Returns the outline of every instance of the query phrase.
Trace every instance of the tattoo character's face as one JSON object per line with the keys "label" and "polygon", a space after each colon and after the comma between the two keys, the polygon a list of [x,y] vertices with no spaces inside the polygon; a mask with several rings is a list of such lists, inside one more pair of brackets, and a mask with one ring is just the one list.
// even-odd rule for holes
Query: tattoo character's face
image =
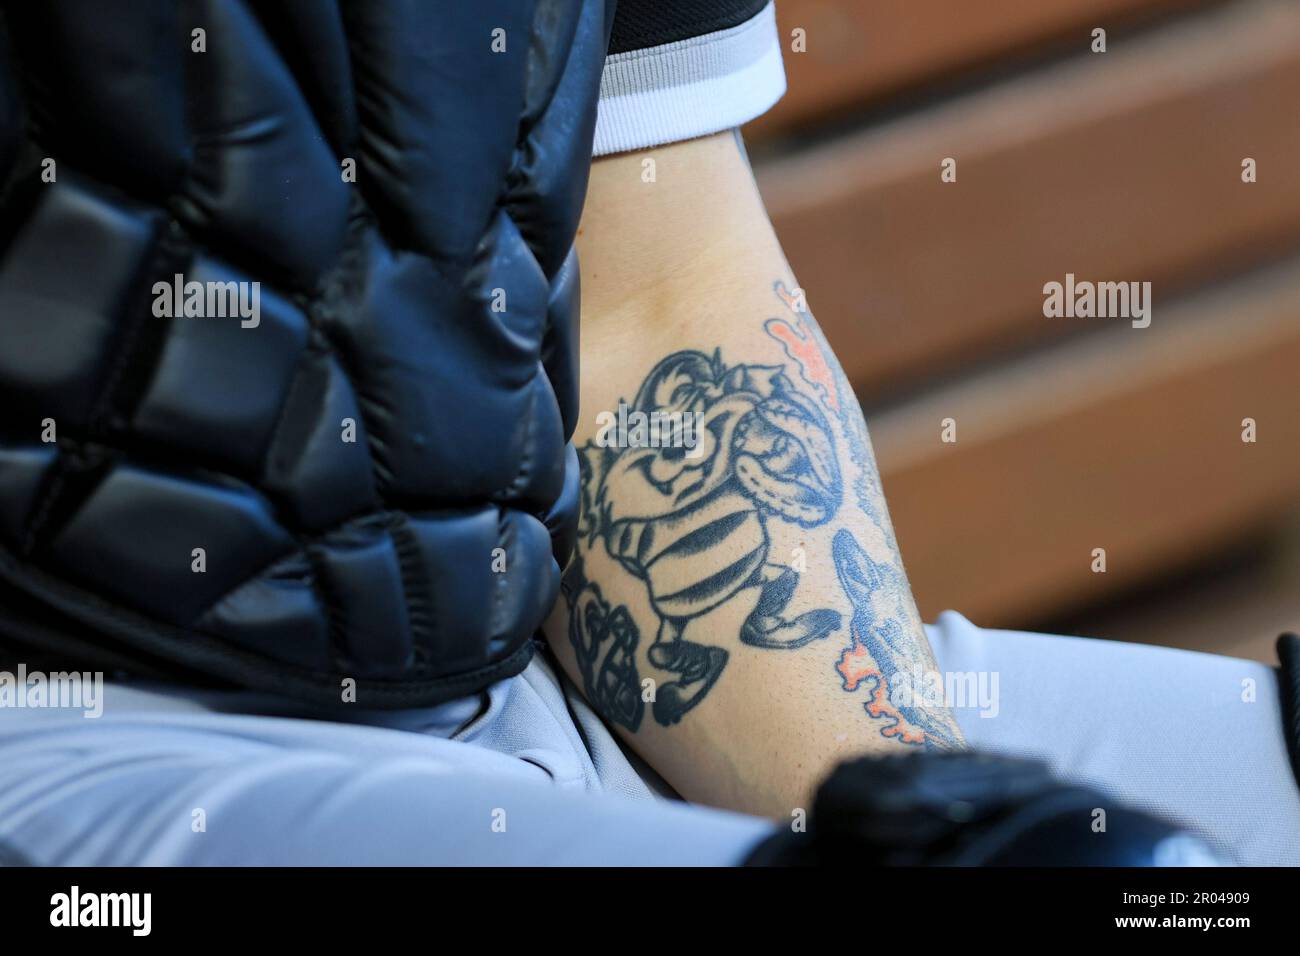
{"label": "tattoo character's face", "polygon": [[808,527],[827,520],[839,504],[840,478],[828,422],[815,407],[796,393],[778,367],[724,367],[718,357],[689,352],[672,356],[652,372],[640,390],[634,407],[642,411],[697,416],[696,447],[630,448],[621,451],[606,473],[602,496],[612,521],[661,516],[689,508],[733,478],[762,511]]}

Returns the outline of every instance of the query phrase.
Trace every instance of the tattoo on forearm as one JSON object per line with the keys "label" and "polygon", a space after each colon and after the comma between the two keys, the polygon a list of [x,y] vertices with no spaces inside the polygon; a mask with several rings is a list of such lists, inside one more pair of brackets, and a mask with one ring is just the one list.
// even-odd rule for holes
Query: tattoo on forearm
{"label": "tattoo on forearm", "polygon": [[[788,620],[781,614],[794,594],[799,572],[771,560],[768,522],[783,521],[810,528],[828,522],[840,505],[841,480],[829,423],[812,401],[798,393],[779,366],[726,365],[718,352],[681,351],[664,358],[645,380],[630,407],[643,413],[698,414],[697,448],[607,447],[591,442],[583,449],[581,532],[588,550],[600,541],[613,559],[644,584],[659,625],[646,654],[651,665],[672,677],[656,687],[652,711],[660,725],[673,725],[708,693],[727,665],[727,650],[692,639],[691,622],[747,589],[759,588],[758,603],[741,628],[739,640],[754,647],[795,649],[840,628],[840,614],[828,609],[813,610]],[[605,685],[616,674],[636,680],[635,671],[605,661],[619,647],[579,610],[592,586],[579,580],[567,586],[571,611],[570,638],[595,679],[587,689],[596,696],[609,695]],[[625,707],[613,718],[631,728]],[[640,686],[620,690],[640,695]]]}
{"label": "tattoo on forearm", "polygon": [[909,628],[904,600],[907,585],[897,568],[874,561],[846,530],[840,529],[833,539],[832,550],[836,573],[853,609],[850,627],[851,644],[844,649],[836,666],[844,690],[851,693],[862,689],[869,698],[863,706],[870,717],[883,721],[880,734],[909,743],[945,748],[958,746],[959,734],[948,711],[913,704],[908,695],[890,695],[890,679],[914,666],[924,656]]}
{"label": "tattoo on forearm", "polygon": [[[720,352],[678,351],[661,360],[641,385],[629,408],[647,415],[693,415],[698,424],[695,447],[647,447],[644,442],[588,443],[581,450],[580,552],[565,575],[564,592],[570,613],[569,633],[586,693],[605,717],[635,732],[645,713],[637,656],[642,634],[626,605],[612,606],[586,574],[584,557],[598,547],[644,586],[658,625],[645,653],[649,666],[669,678],[656,684],[650,709],[657,723],[670,727],[704,699],[727,667],[728,650],[705,642],[692,623],[742,593],[757,590],[754,607],[740,626],[739,641],[751,647],[791,651],[842,630],[842,613],[828,607],[787,615],[801,572],[773,558],[771,532],[777,523],[806,529],[825,525],[837,515],[845,492],[832,422],[839,423],[855,473],[851,486],[855,500],[892,544],[892,535],[882,511],[866,431],[851,392],[814,323],[806,319],[782,284],[775,291],[791,307],[792,319],[771,319],[764,328],[783,345],[807,388],[798,387],[782,365],[726,364]],[[836,571],[852,611],[850,642],[836,667],[844,690],[868,695],[864,708],[885,735],[910,743],[945,745],[954,740],[947,716],[892,704],[886,677],[923,656],[908,625],[905,581],[899,569],[875,562],[845,529],[838,531],[832,549]]]}
{"label": "tattoo on forearm", "polygon": [[587,581],[583,572],[582,559],[577,557],[563,578],[563,587],[570,612],[569,632],[588,699],[605,718],[635,731],[639,728],[644,709],[635,655],[640,639],[639,629],[625,606],[610,607],[596,584]]}
{"label": "tattoo on forearm", "polygon": [[843,373],[821,331],[806,309],[800,294],[790,291],[781,280],[774,283],[774,292],[787,308],[790,315],[768,319],[764,326],[766,333],[781,343],[787,355],[799,368],[803,379],[815,388],[825,404],[836,416],[847,438],[847,453],[855,468],[853,487],[856,503],[882,533],[893,551],[898,551],[893,531],[882,509],[883,491],[879,482],[865,422],[857,405],[853,390]]}

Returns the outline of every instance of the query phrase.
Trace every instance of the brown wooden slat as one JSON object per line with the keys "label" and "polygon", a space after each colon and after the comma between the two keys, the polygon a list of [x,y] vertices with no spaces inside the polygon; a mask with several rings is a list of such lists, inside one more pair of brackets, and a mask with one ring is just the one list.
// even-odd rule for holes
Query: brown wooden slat
{"label": "brown wooden slat", "polygon": [[[1042,317],[1042,285],[1072,272],[1081,279],[1153,281],[1158,319],[1161,300],[1177,289],[1300,242],[1300,3],[1260,1],[1152,34],[1130,47],[1026,75],[914,117],[759,167],[759,184],[795,271],[851,378],[869,400],[928,375],[994,354],[1002,347],[1078,329],[1074,321]],[[1259,183],[1240,182],[1240,162],[1247,155],[1259,161]],[[948,155],[958,159],[958,182],[941,183],[939,164]]]}
{"label": "brown wooden slat", "polygon": [[[1087,50],[1093,27],[1113,28],[1157,12],[1189,10],[1205,5],[1203,0],[918,0],[778,0],[776,10],[785,56],[789,92],[779,105],[745,129],[747,137],[759,140],[788,132],[839,111],[870,103],[911,85],[1057,38]],[[808,41],[804,53],[791,51],[792,29],[803,28]]]}
{"label": "brown wooden slat", "polygon": [[[902,552],[920,608],[928,620],[947,606],[957,608],[981,624],[1018,626],[1134,585],[1158,571],[1184,563],[1300,503],[1300,259],[1287,269],[1224,287],[1214,295],[1168,310],[1165,321],[1142,331],[1119,325],[932,394],[868,420]],[[957,443],[940,442],[940,422],[947,416],[957,419]],[[1258,422],[1258,443],[1241,442],[1241,420],[1249,416]],[[1106,547],[1108,573],[1091,573],[1091,550]]]}

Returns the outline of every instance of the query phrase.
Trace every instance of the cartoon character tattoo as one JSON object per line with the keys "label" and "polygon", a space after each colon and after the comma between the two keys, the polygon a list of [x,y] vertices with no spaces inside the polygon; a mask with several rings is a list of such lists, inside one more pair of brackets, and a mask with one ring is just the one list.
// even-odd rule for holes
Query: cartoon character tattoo
{"label": "cartoon character tattoo", "polygon": [[[728,664],[728,650],[700,640],[691,624],[748,589],[757,589],[756,604],[740,627],[739,641],[757,648],[793,650],[841,630],[842,615],[829,607],[785,615],[799,582],[799,571],[773,560],[770,532],[773,521],[806,529],[824,525],[837,514],[845,493],[831,421],[838,422],[855,472],[851,492],[891,549],[895,547],[864,424],[852,391],[801,300],[778,281],[773,289],[792,315],[768,320],[764,330],[781,344],[807,389],[795,385],[782,366],[726,364],[720,352],[678,351],[660,361],[639,388],[631,410],[668,419],[695,416],[696,447],[648,447],[643,443],[588,443],[581,450],[580,549],[562,581],[569,608],[569,635],[587,696],[606,718],[636,732],[646,712],[637,661],[642,635],[627,606],[613,606],[586,574],[584,555],[597,545],[644,585],[658,625],[645,654],[651,666],[671,677],[656,687],[651,711],[657,723],[670,727],[705,698]],[[897,564],[876,562],[846,529],[836,532],[831,548],[836,574],[852,611],[848,643],[835,667],[843,690],[866,695],[865,709],[885,737],[916,745],[953,747],[960,736],[947,711],[891,700],[890,681],[927,654],[913,633],[906,580]]]}
{"label": "cartoon character tattoo", "polygon": [[[725,365],[719,352],[680,351],[661,360],[642,385],[631,407],[645,413],[699,415],[698,448],[602,447],[590,442],[582,451],[583,504],[580,531],[590,547],[599,539],[611,557],[644,583],[659,624],[646,655],[653,666],[675,676],[657,687],[653,708],[654,719],[666,726],[677,722],[708,693],[726,665],[729,653],[723,648],[687,639],[689,623],[749,588],[759,588],[757,604],[741,627],[740,641],[754,647],[794,649],[826,636],[841,625],[839,612],[819,608],[788,619],[781,615],[795,592],[799,572],[770,560],[769,521],[784,521],[808,528],[828,522],[840,505],[841,479],[829,422],[810,400],[798,393],[780,366]],[[609,678],[613,636],[603,638],[598,622],[613,613],[603,610],[594,617],[575,575],[568,588],[572,608],[570,634],[585,676],[592,674],[598,697]],[[615,709],[625,727],[640,718],[629,706]],[[623,647],[637,639],[625,634]]]}

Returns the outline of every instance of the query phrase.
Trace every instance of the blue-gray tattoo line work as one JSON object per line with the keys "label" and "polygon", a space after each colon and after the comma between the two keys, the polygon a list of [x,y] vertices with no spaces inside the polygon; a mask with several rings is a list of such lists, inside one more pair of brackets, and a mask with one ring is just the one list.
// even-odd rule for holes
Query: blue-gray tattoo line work
{"label": "blue-gray tattoo line work", "polygon": [[769,318],[763,326],[767,334],[780,342],[788,358],[796,364],[804,381],[808,383],[838,420],[847,438],[847,453],[855,468],[853,489],[857,504],[883,534],[890,547],[897,550],[893,532],[879,504],[884,497],[873,462],[865,422],[858,408],[852,387],[833,358],[833,354],[820,329],[809,313],[800,295],[788,289],[784,282],[777,280],[772,289],[788,310],[788,316]]}
{"label": "blue-gray tattoo line work", "polygon": [[[787,618],[781,616],[798,583],[798,571],[770,560],[769,521],[785,521],[808,529],[829,521],[840,505],[841,479],[829,423],[813,403],[796,391],[780,366],[726,365],[718,352],[681,351],[664,358],[647,377],[631,406],[642,412],[699,414],[701,449],[629,447],[616,449],[588,444],[582,451],[582,515],[579,530],[589,548],[602,541],[606,552],[646,586],[659,625],[646,653],[651,665],[674,676],[656,688],[652,714],[664,726],[676,723],[710,691],[728,661],[727,650],[687,638],[690,623],[748,588],[759,588],[757,604],[740,629],[740,641],[754,647],[791,649],[803,646],[841,627],[840,613],[824,608]],[[587,614],[570,614],[570,633],[584,674],[609,674],[606,656],[627,646],[591,627]],[[631,728],[640,715],[623,706],[608,716]],[[580,581],[566,585],[572,610],[584,606]],[[598,683],[595,694],[608,695]],[[629,673],[620,663],[613,671]]]}
{"label": "blue-gray tattoo line work", "polygon": [[833,538],[832,551],[836,573],[853,609],[849,630],[852,643],[842,653],[836,667],[845,691],[865,690],[869,700],[863,705],[870,717],[884,721],[881,734],[909,743],[949,749],[958,746],[958,736],[950,712],[942,708],[927,708],[907,694],[891,693],[890,679],[908,671],[917,661],[917,646],[906,625],[907,610],[902,604],[907,585],[896,568],[874,561],[846,530],[840,529]]}
{"label": "blue-gray tattoo line work", "polygon": [[[772,319],[764,328],[783,345],[808,389],[797,387],[782,366],[726,364],[720,352],[685,350],[668,355],[647,375],[630,407],[638,412],[697,417],[697,447],[614,447],[589,441],[580,451],[581,487],[578,554],[564,577],[563,590],[569,609],[569,635],[587,696],[606,718],[634,732],[640,727],[646,708],[637,664],[642,634],[627,606],[610,604],[596,583],[587,579],[586,560],[597,546],[644,586],[658,624],[644,654],[651,667],[670,676],[648,697],[655,722],[670,727],[704,699],[728,665],[728,650],[702,641],[691,623],[749,589],[758,589],[755,606],[739,628],[742,645],[793,651],[843,629],[842,613],[827,607],[786,615],[799,582],[799,571],[772,559],[770,531],[774,521],[804,529],[825,525],[838,513],[845,492],[831,420],[839,422],[857,473],[851,485],[854,497],[889,542],[893,537],[881,512],[865,428],[852,394],[814,324],[793,305],[793,298],[779,282],[775,292],[791,307],[794,319]],[[866,713],[882,722],[881,733],[908,743],[947,746],[954,736],[946,714],[891,704],[886,677],[919,657],[908,623],[906,582],[897,568],[874,562],[846,530],[838,531],[832,549],[837,574],[852,609],[851,642],[836,665],[845,691],[867,690]]]}

